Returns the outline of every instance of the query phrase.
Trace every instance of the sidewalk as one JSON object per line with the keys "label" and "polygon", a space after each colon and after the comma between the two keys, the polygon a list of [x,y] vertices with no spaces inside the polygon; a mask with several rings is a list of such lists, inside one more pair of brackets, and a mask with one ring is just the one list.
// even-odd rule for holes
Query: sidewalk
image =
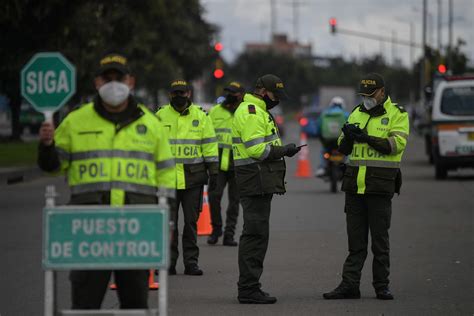
{"label": "sidewalk", "polygon": [[23,167],[0,167],[0,185],[9,185],[21,182],[32,180],[41,176],[44,173],[36,166],[25,166]]}

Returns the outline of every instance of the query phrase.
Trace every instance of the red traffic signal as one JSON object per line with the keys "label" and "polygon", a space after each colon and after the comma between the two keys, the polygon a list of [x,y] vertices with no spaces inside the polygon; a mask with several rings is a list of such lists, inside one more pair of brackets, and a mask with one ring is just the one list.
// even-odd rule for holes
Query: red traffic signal
{"label": "red traffic signal", "polygon": [[213,74],[216,79],[221,79],[224,75],[224,71],[221,69],[215,69]]}
{"label": "red traffic signal", "polygon": [[219,52],[222,51],[223,47],[223,44],[221,42],[217,42],[214,46],[215,51]]}
{"label": "red traffic signal", "polygon": [[337,19],[333,17],[329,19],[330,29],[330,30],[332,34],[336,33]]}
{"label": "red traffic signal", "polygon": [[438,67],[438,72],[442,74],[445,74],[447,70],[447,69],[446,65],[442,64],[439,64]]}

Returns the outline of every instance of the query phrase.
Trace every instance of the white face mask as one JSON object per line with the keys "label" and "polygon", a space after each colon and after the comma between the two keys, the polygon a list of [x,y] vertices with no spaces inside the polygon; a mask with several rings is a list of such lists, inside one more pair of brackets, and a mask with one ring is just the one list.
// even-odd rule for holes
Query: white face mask
{"label": "white face mask", "polygon": [[116,81],[112,81],[103,85],[98,91],[100,96],[105,103],[112,106],[116,107],[123,103],[128,97],[130,93],[130,88],[125,84],[121,82]]}
{"label": "white face mask", "polygon": [[364,106],[367,110],[371,110],[373,108],[377,105],[377,102],[375,98],[367,97],[363,97],[363,102]]}

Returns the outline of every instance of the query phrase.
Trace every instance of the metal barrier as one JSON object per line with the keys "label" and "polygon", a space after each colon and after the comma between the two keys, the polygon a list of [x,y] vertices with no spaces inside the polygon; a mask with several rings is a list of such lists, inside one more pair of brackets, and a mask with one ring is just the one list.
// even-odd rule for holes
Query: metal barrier
{"label": "metal barrier", "polygon": [[54,186],[46,186],[46,206],[43,211],[43,267],[45,271],[45,285],[44,316],[57,316],[56,281],[55,270],[88,270],[153,269],[159,268],[158,310],[62,310],[59,315],[89,316],[94,315],[140,315],[147,316],[156,315],[159,310],[159,315],[167,315],[167,283],[169,259],[169,209],[165,197],[159,197],[159,205],[128,205],[120,207],[113,207],[100,205],[88,206],[55,206],[56,191]]}

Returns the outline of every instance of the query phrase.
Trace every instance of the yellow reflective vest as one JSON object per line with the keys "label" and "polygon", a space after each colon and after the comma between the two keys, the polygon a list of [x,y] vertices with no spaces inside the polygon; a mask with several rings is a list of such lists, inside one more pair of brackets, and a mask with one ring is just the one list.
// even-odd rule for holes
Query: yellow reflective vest
{"label": "yellow reflective vest", "polygon": [[110,204],[114,206],[120,206],[124,204],[128,193],[134,193],[152,196],[156,196],[157,188],[163,195],[174,196],[175,184],[174,160],[171,154],[167,136],[162,125],[152,113],[142,105],[138,105],[141,115],[123,126],[119,126],[99,115],[94,108],[93,103],[87,103],[68,115],[55,131],[54,142],[60,159],[61,169],[66,172],[68,181],[72,195],[77,195],[102,191],[110,191]]}
{"label": "yellow reflective vest", "polygon": [[206,112],[199,106],[192,104],[182,113],[177,112],[169,103],[159,108],[156,114],[163,124],[168,135],[172,153],[175,158],[176,164],[176,189],[186,189],[206,184],[208,181],[207,169],[210,175],[218,172],[218,149],[217,140],[211,120]]}
{"label": "yellow reflective vest", "polygon": [[[344,176],[342,188],[343,191],[361,194],[371,193],[378,194],[392,194],[399,191],[399,187],[401,183],[400,165],[407,142],[409,134],[409,122],[408,113],[401,107],[391,101],[390,97],[387,97],[382,109],[375,114],[371,115],[360,105],[355,108],[348,118],[348,123],[356,125],[363,130],[370,136],[388,139],[391,151],[389,154],[383,154],[376,150],[366,143],[359,143],[355,142],[352,149]],[[342,133],[339,139],[339,143],[342,141],[343,135]]]}
{"label": "yellow reflective vest", "polygon": [[209,115],[212,121],[216,135],[218,143],[219,153],[219,166],[220,170],[224,171],[228,171],[230,166],[231,170],[233,166],[232,151],[232,129],[233,113],[228,110],[221,104],[217,104],[209,111]]}
{"label": "yellow reflective vest", "polygon": [[272,145],[282,146],[282,144],[277,126],[271,114],[267,111],[265,102],[261,99],[251,94],[245,94],[244,99],[235,112],[233,121],[232,130],[233,154],[236,179],[241,195],[245,196],[277,193],[281,194],[285,192],[284,178],[286,170],[286,166],[283,158],[276,160],[267,160]]}

